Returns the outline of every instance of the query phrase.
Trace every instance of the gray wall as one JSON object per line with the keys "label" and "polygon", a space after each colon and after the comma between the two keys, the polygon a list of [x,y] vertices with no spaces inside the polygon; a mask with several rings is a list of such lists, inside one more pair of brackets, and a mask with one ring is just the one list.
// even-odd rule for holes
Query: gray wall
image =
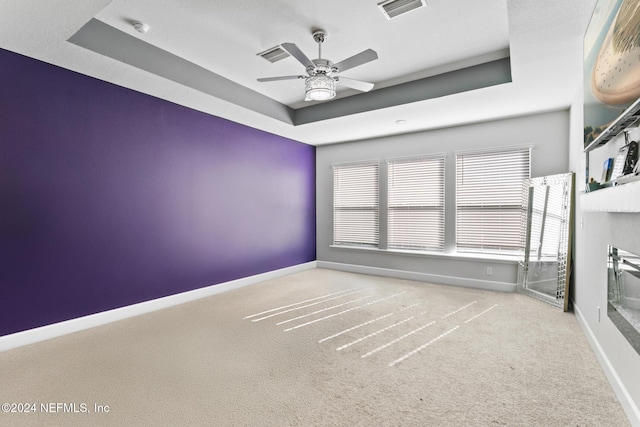
{"label": "gray wall", "polygon": [[[634,425],[640,425],[640,357],[607,316],[607,245],[610,244],[634,253],[640,253],[640,214],[634,213],[584,212],[581,206],[581,197],[579,193],[577,199],[575,247],[574,282],[572,290],[572,297],[577,315],[586,325],[587,336],[593,340],[592,345],[622,404]],[[583,152],[582,96],[580,93],[571,109],[571,165],[581,171],[577,178],[578,193],[584,188],[584,176],[585,156]],[[610,142],[610,146],[595,150],[591,157],[591,174],[598,182],[602,167],[603,154],[614,156],[615,147],[621,146],[623,137],[619,135],[618,140]],[[638,136],[638,129],[633,133]]]}
{"label": "gray wall", "polygon": [[[517,279],[517,266],[515,261],[492,260],[488,257],[456,256],[454,239],[455,221],[455,152],[462,150],[528,145],[532,146],[532,177],[567,172],[569,163],[569,110],[562,110],[534,115],[369,140],[317,147],[316,155],[317,203],[317,259],[321,267],[326,262],[363,266],[370,273],[376,273],[370,268],[397,270],[408,273],[407,278],[428,280],[437,283],[461,285],[503,290],[513,290]],[[433,153],[446,153],[445,255],[423,255],[405,254],[387,251],[331,247],[333,235],[332,196],[332,164],[366,160],[379,160],[381,164],[381,235],[385,235],[386,216],[384,210],[385,202],[386,172],[383,161],[390,158],[424,155]],[[487,275],[486,266],[494,270],[491,276]]]}

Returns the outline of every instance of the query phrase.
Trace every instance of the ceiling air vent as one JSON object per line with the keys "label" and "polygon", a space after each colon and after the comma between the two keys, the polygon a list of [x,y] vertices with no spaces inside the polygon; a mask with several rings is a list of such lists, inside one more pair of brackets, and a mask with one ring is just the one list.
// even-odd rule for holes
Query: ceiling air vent
{"label": "ceiling air vent", "polygon": [[425,0],[388,0],[378,4],[378,5],[387,19],[390,19],[425,6],[426,6]]}
{"label": "ceiling air vent", "polygon": [[288,53],[279,46],[271,48],[257,54],[257,55],[262,57],[272,63],[274,63],[287,57],[290,56]]}

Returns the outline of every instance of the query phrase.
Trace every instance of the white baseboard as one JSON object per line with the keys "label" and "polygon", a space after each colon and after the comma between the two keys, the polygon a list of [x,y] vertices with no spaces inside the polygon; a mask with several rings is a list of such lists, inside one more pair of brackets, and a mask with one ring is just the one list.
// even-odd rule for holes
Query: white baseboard
{"label": "white baseboard", "polygon": [[0,337],[0,352],[76,332],[158,310],[181,304],[247,286],[317,267],[316,261],[310,262],[268,272],[181,293],[151,300],[115,309],[40,327],[7,335]]}
{"label": "white baseboard", "polygon": [[636,427],[640,427],[640,410],[634,401],[615,370],[599,343],[578,306],[574,302],[573,306],[576,317],[586,336],[590,345],[596,356],[604,372],[632,426]]}
{"label": "white baseboard", "polygon": [[437,284],[449,285],[488,290],[506,292],[516,292],[516,284],[511,283],[473,279],[451,276],[447,276],[383,268],[357,265],[339,263],[326,261],[317,261],[317,267],[342,271],[388,277],[410,280],[422,281]]}

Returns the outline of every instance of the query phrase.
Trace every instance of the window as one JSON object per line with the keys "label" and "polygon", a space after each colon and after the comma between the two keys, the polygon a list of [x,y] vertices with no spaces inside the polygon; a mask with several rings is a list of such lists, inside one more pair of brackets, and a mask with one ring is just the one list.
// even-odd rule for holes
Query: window
{"label": "window", "polygon": [[523,184],[530,176],[530,148],[507,149],[492,151],[462,153],[456,154],[456,245],[458,251],[503,253],[521,251],[521,219],[523,200]]}
{"label": "window", "polygon": [[379,174],[379,163],[361,163],[345,165],[334,165],[333,169],[334,173],[334,245],[369,246],[377,247],[379,240],[379,192],[378,188]]}
{"label": "window", "polygon": [[438,156],[388,161],[388,249],[409,249],[442,251],[444,247],[444,156]]}

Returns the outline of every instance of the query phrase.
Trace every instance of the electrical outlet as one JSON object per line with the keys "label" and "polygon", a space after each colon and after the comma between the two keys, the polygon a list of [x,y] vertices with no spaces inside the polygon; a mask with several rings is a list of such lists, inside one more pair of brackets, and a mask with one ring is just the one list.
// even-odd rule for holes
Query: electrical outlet
{"label": "electrical outlet", "polygon": [[584,228],[584,217],[581,216],[580,219],[580,227],[581,229]]}
{"label": "electrical outlet", "polygon": [[599,324],[600,321],[600,315],[601,311],[599,306],[597,306],[597,320]]}
{"label": "electrical outlet", "polygon": [[492,267],[486,267],[486,274],[487,276],[491,276],[493,275],[493,271]]}

